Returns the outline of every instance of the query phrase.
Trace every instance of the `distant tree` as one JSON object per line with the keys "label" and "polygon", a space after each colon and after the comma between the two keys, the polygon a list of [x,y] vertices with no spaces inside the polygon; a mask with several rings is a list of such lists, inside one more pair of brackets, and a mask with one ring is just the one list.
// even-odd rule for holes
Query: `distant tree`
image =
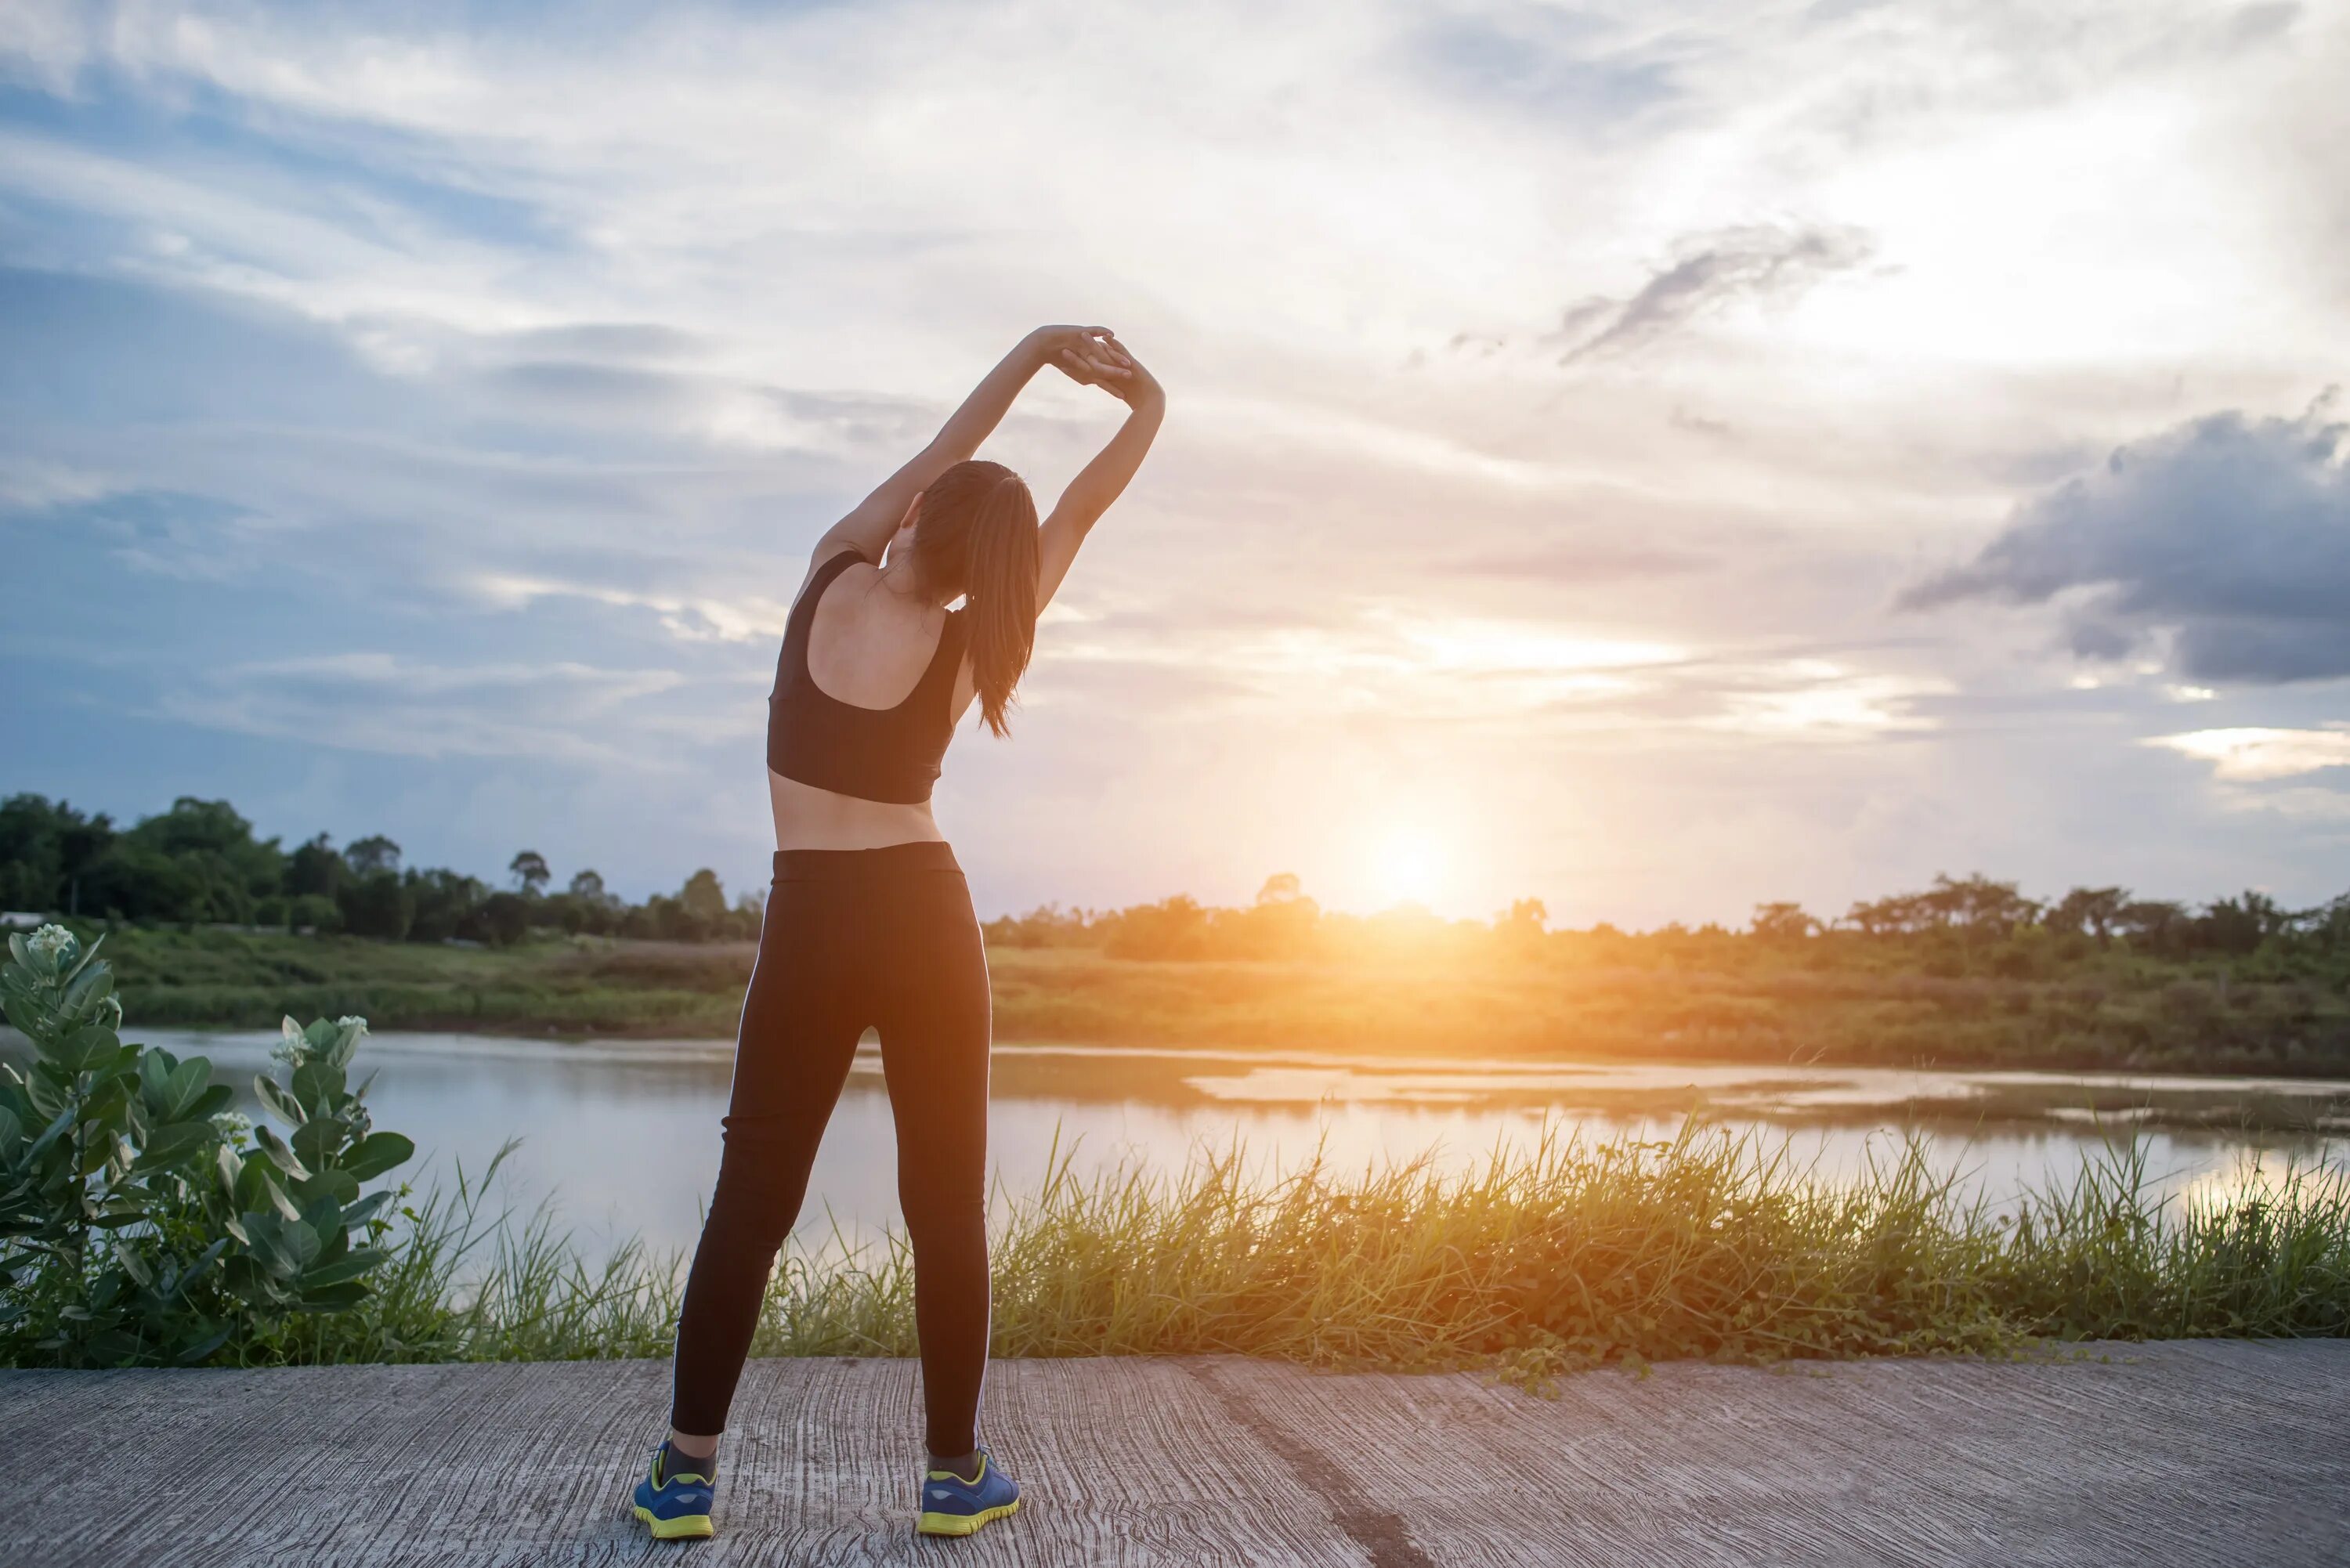
{"label": "distant tree", "polygon": [[104,814],[87,817],[62,800],[53,804],[38,794],[20,794],[0,803],[0,907],[79,913],[83,879],[108,852],[117,835]]}
{"label": "distant tree", "polygon": [[58,806],[60,819],[58,836],[60,874],[65,885],[65,907],[69,915],[81,913],[81,889],[84,879],[100,863],[117,836],[109,817],[102,813],[85,819],[61,801]]}
{"label": "distant tree", "polygon": [[1537,898],[1521,898],[1513,901],[1501,922],[1512,928],[1540,932],[1546,927],[1547,910],[1544,902]]}
{"label": "distant tree", "polygon": [[1778,901],[1756,904],[1752,917],[1751,929],[1755,938],[1773,942],[1797,942],[1812,937],[1820,929],[1820,922],[1804,911],[1799,903]]}
{"label": "distant tree", "polygon": [[2110,942],[2117,919],[2130,901],[2128,890],[2116,887],[2095,888],[2074,887],[2048,910],[2044,923],[2057,931],[2067,933],[2089,932],[2103,945]]}
{"label": "distant tree", "polygon": [[569,882],[567,889],[569,896],[584,904],[601,905],[609,898],[601,875],[591,867],[576,873]]}
{"label": "distant tree", "polygon": [[1937,875],[1932,890],[1922,896],[1929,909],[1939,915],[1937,924],[1957,923],[1981,932],[2004,935],[2017,924],[2033,919],[2041,907],[2038,902],[2020,896],[2016,883],[1994,881],[1977,872],[1963,879],[1954,879],[1944,874]]}
{"label": "distant tree", "polygon": [[1103,917],[1096,924],[1106,930],[1105,950],[1110,956],[1142,959],[1186,959],[1202,956],[1207,943],[1208,912],[1188,895],[1178,895],[1155,904],[1132,907]]}
{"label": "distant tree", "polygon": [[396,941],[407,939],[415,919],[415,890],[390,869],[381,867],[345,879],[337,900],[345,930],[353,935]]}
{"label": "distant tree", "polygon": [[678,900],[687,917],[705,931],[713,932],[723,923],[727,913],[727,904],[721,881],[713,870],[704,867],[696,870],[684,885]]}
{"label": "distant tree", "polygon": [[2116,914],[2113,923],[2116,932],[2128,940],[2133,945],[2158,953],[2175,952],[2183,948],[2190,920],[2181,904],[2165,900],[2136,900],[2126,904]]}
{"label": "distant tree", "polygon": [[2241,955],[2252,953],[2268,939],[2290,930],[2295,917],[2282,909],[2272,898],[2257,890],[2249,890],[2236,898],[2215,900],[2190,925],[2191,939],[2197,946],[2227,954]]}
{"label": "distant tree", "polygon": [[346,848],[344,857],[350,869],[363,876],[382,872],[395,872],[399,870],[402,853],[400,846],[385,836],[369,836],[354,842]]}
{"label": "distant tree", "polygon": [[290,897],[286,901],[286,925],[289,931],[297,934],[318,932],[332,933],[342,929],[342,914],[337,901],[323,895],[305,894]]}
{"label": "distant tree", "polygon": [[323,832],[299,846],[287,857],[284,880],[285,891],[293,898],[317,897],[331,900],[338,891],[348,867],[343,857],[332,848],[329,836]]}
{"label": "distant tree", "polygon": [[282,890],[284,857],[276,840],[255,841],[249,823],[226,802],[182,796],[167,811],[144,818],[114,840],[88,873],[91,907],[114,910],[133,919],[250,923]]}
{"label": "distant tree", "polygon": [[551,873],[544,857],[535,850],[525,849],[517,853],[510,863],[508,870],[525,897],[537,897],[551,879]]}
{"label": "distant tree", "polygon": [[477,878],[443,868],[411,870],[400,878],[413,914],[406,940],[423,942],[439,942],[460,937],[487,940],[489,936],[483,927],[483,909],[491,890]]}
{"label": "distant tree", "polygon": [[762,931],[766,897],[765,889],[739,894],[722,928],[722,934],[731,940],[757,940]]}
{"label": "distant tree", "polygon": [[1272,875],[1265,881],[1256,895],[1255,903],[1260,906],[1290,902],[1304,898],[1304,893],[1301,880],[1295,874],[1284,872]]}
{"label": "distant tree", "polygon": [[523,940],[528,930],[530,906],[526,898],[515,893],[501,891],[490,894],[482,906],[482,918],[485,939],[492,946],[509,947]]}

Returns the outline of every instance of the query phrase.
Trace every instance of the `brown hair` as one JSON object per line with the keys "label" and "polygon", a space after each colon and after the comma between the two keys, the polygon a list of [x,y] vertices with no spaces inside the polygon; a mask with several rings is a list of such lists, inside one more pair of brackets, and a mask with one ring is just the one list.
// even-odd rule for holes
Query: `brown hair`
{"label": "brown hair", "polygon": [[1033,650],[1036,610],[1038,515],[1029,488],[1015,472],[993,461],[967,460],[951,466],[924,491],[915,530],[916,555],[926,587],[951,598],[958,591],[968,598],[969,648],[984,723],[998,737],[1008,733],[1005,712]]}

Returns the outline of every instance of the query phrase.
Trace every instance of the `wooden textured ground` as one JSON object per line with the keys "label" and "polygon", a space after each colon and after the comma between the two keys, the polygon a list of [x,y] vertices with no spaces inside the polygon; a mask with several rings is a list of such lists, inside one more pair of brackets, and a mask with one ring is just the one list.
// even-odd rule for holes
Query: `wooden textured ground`
{"label": "wooden textured ground", "polygon": [[918,1391],[910,1364],[877,1360],[754,1362],[747,1373],[724,1459],[715,1543],[654,1546],[621,1507],[666,1403],[667,1366],[644,1363],[82,1374],[0,1372],[0,1564],[44,1565],[676,1563],[691,1568],[733,1564],[2312,1564],[2350,1562],[2350,1342],[2099,1346],[2085,1359],[1987,1365],[1948,1360],[1813,1365],[1774,1372],[1675,1364],[1644,1379],[1610,1372],[1567,1380],[1554,1402],[1469,1376],[1330,1376],[1231,1358],[1005,1362],[991,1371],[985,1422],[1000,1458],[1027,1488],[1024,1511],[969,1542],[918,1542],[910,1535]]}

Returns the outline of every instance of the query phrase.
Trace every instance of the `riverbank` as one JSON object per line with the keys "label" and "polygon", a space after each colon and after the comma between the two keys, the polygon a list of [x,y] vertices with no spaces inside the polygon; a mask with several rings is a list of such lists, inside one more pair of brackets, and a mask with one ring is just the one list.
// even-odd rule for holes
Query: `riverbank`
{"label": "riverbank", "polygon": [[[2333,1563],[2350,1527],[2350,1342],[2088,1345],[2050,1360],[1875,1362],[1783,1374],[1693,1364],[1568,1379],[1549,1400],[1468,1376],[1328,1375],[1230,1357],[997,1362],[989,1374],[987,1436],[1025,1490],[1023,1512],[948,1550],[973,1563],[1109,1568],[1152,1563],[1438,1565],[1789,1564],[2317,1564]],[[672,1562],[620,1506],[662,1418],[669,1368],[650,1360],[619,1364],[101,1373],[0,1372],[0,1445],[17,1459],[0,1480],[0,1556],[68,1567],[136,1562],[156,1568],[233,1568],[299,1558],[331,1568]],[[935,1563],[942,1552],[910,1531],[919,1376],[903,1359],[754,1360],[746,1370],[719,1490],[717,1541],[691,1548],[694,1563]]]}
{"label": "riverbank", "polygon": [[[1669,1060],[2350,1076],[2350,996],[2307,978],[2268,980],[2115,952],[2093,952],[2039,974],[1931,973],[1871,950],[1864,962],[1830,947],[1777,956],[1749,942],[1659,965],[1394,954],[1380,961],[1129,960],[1090,947],[991,947],[998,1038],[1019,1041],[1537,1059]],[[147,1025],[273,1027],[279,1016],[367,1015],[377,1028],[571,1037],[731,1037],[753,957],[750,943],[694,944],[546,937],[500,950],[331,938],[130,929],[108,939],[129,1015]]]}

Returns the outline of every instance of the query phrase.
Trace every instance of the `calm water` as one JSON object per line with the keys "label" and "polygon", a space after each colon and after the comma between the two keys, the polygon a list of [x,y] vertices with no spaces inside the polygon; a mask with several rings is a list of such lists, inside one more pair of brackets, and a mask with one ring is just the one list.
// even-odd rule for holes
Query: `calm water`
{"label": "calm water", "polygon": [[[1938,1158],[1994,1198],[2070,1177],[2113,1136],[2141,1135],[2164,1188],[2196,1199],[2220,1194],[2292,1158],[2350,1160],[2350,1083],[2086,1075],[1926,1073],[1883,1069],[1347,1061],[1314,1055],[998,1045],[994,1063],[990,1138],[1001,1193],[1034,1191],[1056,1138],[1081,1172],[1136,1160],[1163,1170],[1239,1138],[1261,1170],[1281,1169],[1319,1147],[1347,1168],[1427,1155],[1458,1169],[1503,1147],[1530,1147],[1547,1123],[1597,1136],[1670,1137],[1690,1111],[1790,1144],[1797,1158],[1845,1177],[1897,1150],[1906,1127],[1930,1137]],[[485,1167],[504,1140],[520,1137],[503,1196],[524,1209],[548,1199],[590,1253],[634,1233],[664,1249],[690,1248],[717,1169],[732,1045],[711,1041],[567,1044],[444,1034],[375,1034],[362,1045],[358,1068],[380,1072],[370,1097],[378,1125],[415,1137],[421,1158],[405,1173],[417,1182]],[[859,1239],[895,1220],[894,1140],[878,1053],[868,1044],[860,1054],[820,1148],[801,1232],[814,1241],[833,1227]],[[136,1037],[182,1054],[207,1054],[252,1114],[250,1077],[267,1065],[276,1034],[148,1031]]]}

